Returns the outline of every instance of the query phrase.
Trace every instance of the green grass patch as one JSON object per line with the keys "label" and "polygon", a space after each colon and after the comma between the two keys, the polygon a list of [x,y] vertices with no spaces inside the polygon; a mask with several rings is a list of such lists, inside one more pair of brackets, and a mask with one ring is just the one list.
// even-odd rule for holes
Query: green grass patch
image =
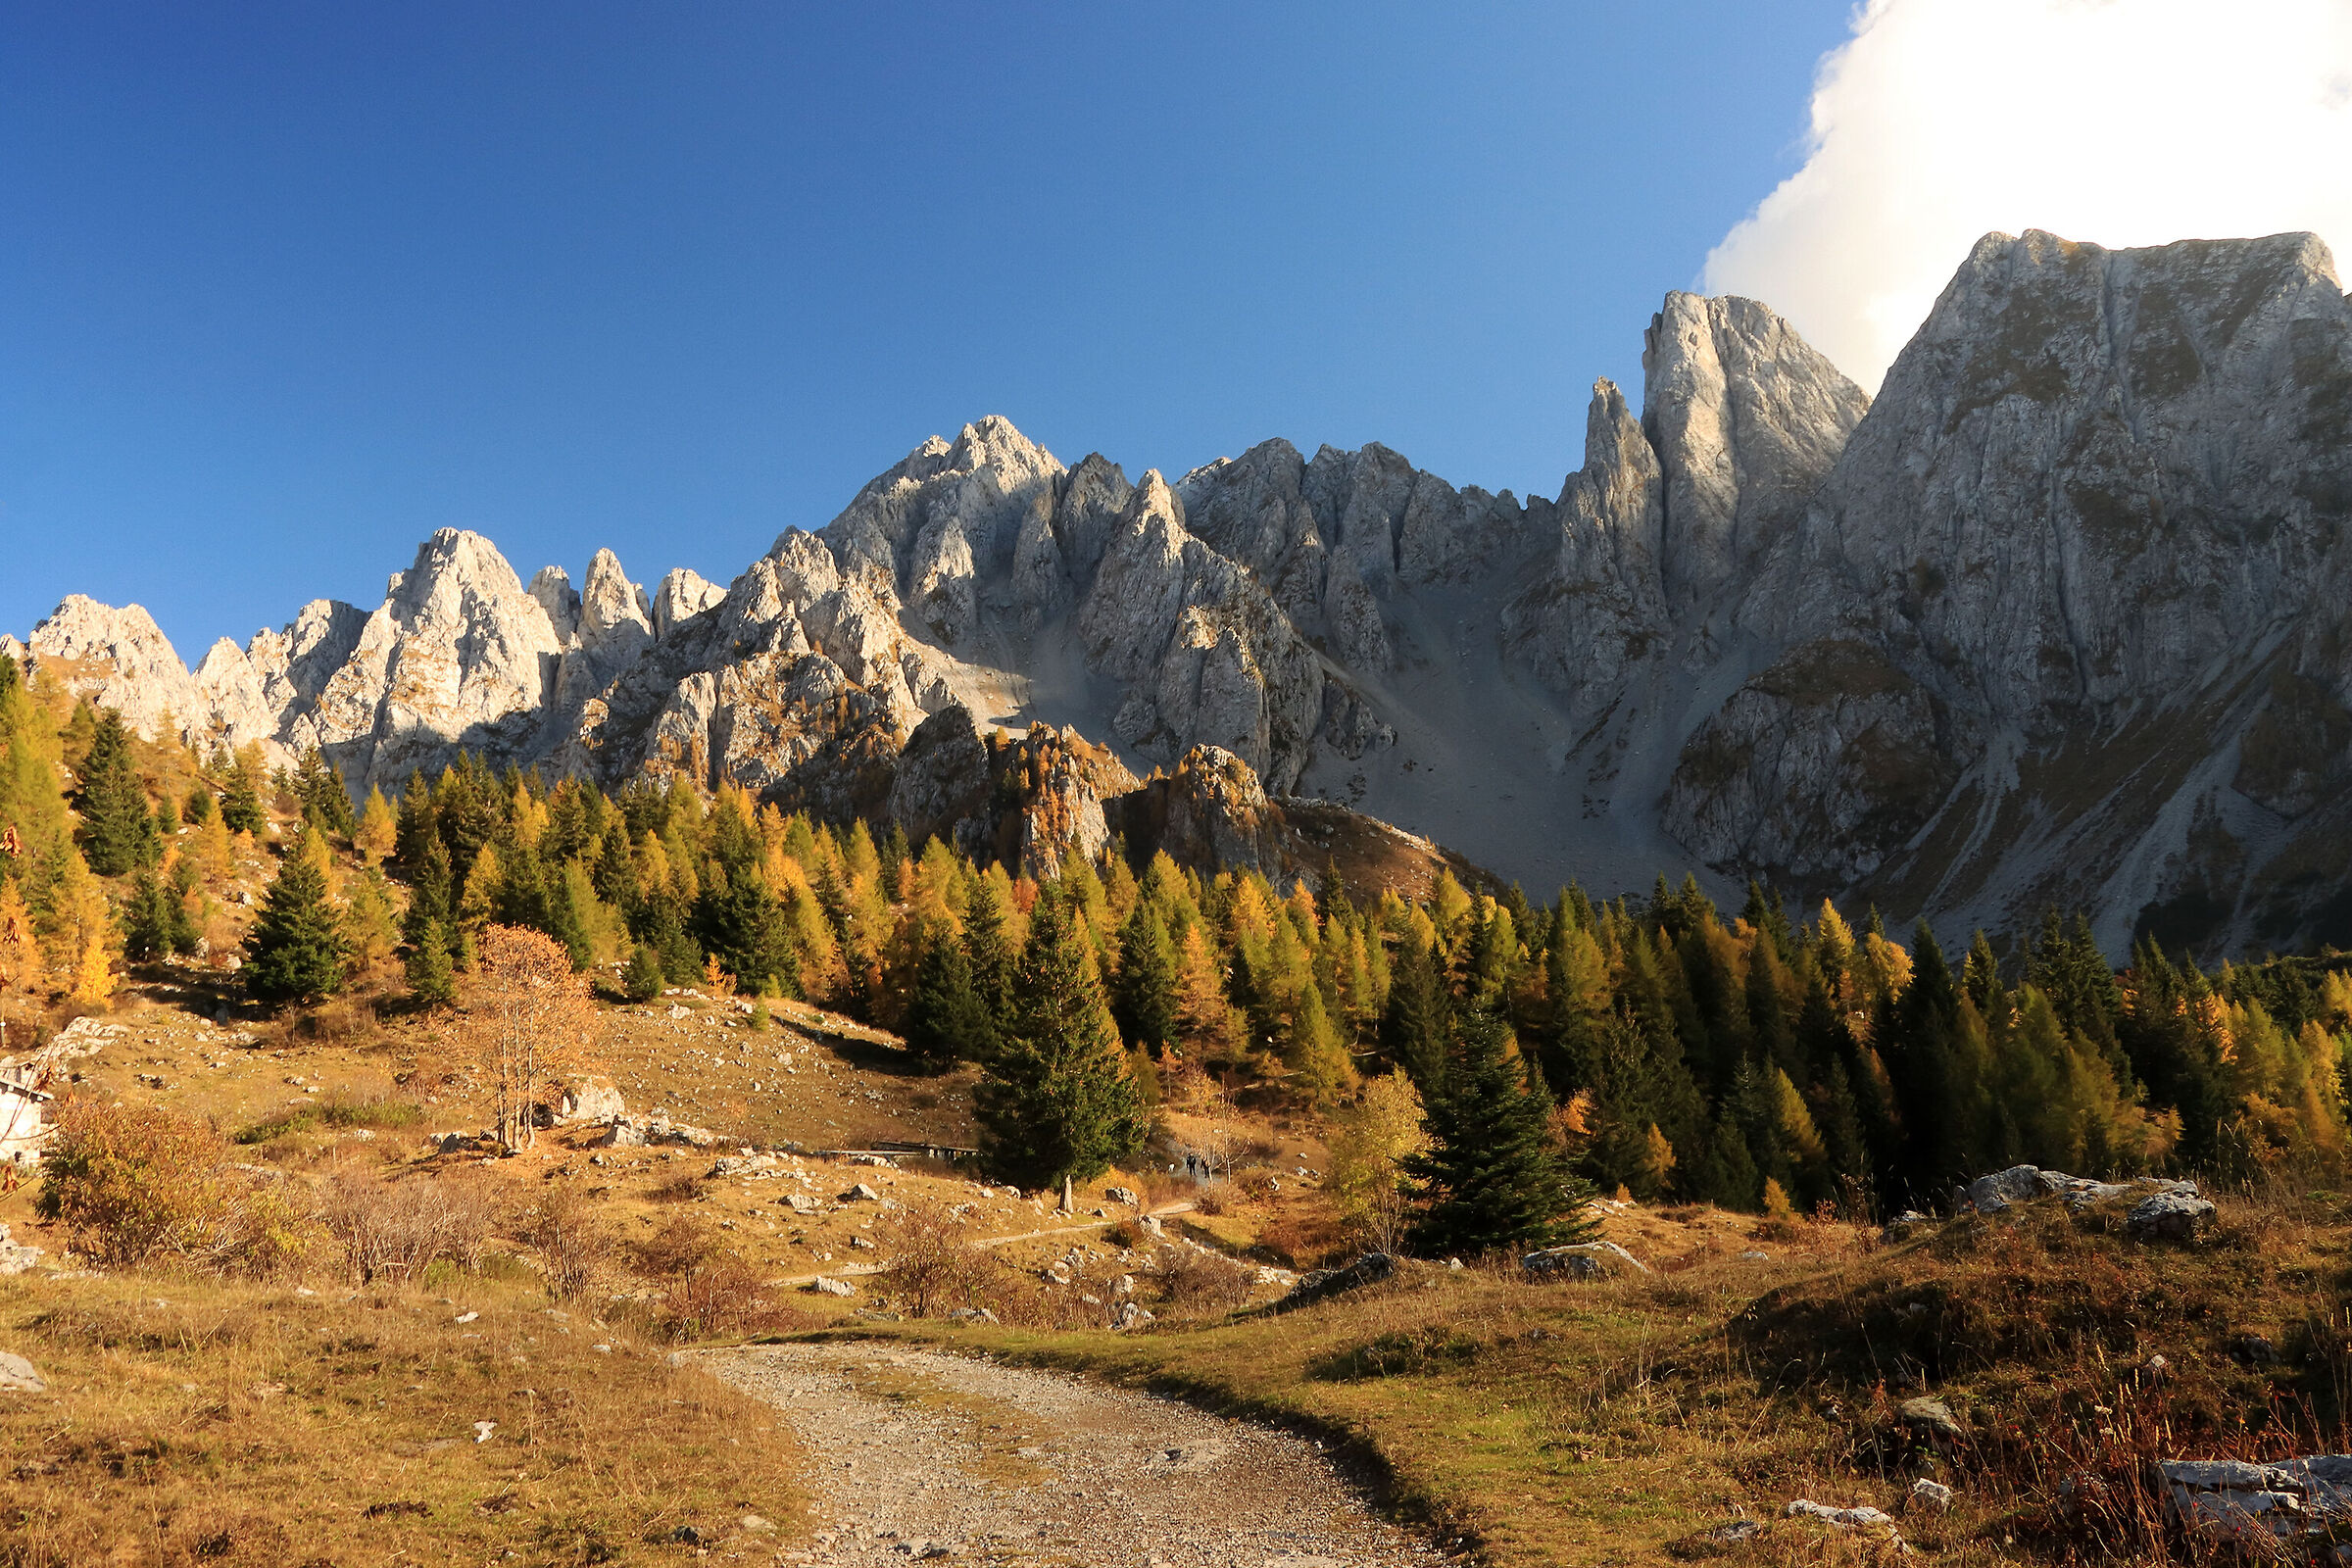
{"label": "green grass patch", "polygon": [[389,1098],[353,1099],[330,1097],[250,1125],[231,1135],[239,1146],[265,1145],[288,1136],[325,1128],[396,1131],[415,1127],[423,1119],[420,1107],[408,1101]]}

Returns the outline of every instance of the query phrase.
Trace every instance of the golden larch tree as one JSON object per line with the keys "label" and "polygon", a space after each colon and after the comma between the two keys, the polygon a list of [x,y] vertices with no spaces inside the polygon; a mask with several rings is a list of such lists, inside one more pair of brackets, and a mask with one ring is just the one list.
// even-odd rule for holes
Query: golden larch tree
{"label": "golden larch tree", "polygon": [[566,947],[542,933],[524,928],[494,925],[483,928],[477,943],[477,962],[464,992],[467,1012],[466,1034],[473,1059],[493,1082],[499,1143],[510,1151],[535,1145],[535,1104],[565,1074],[589,1066],[599,1020],[584,978],[574,973]]}

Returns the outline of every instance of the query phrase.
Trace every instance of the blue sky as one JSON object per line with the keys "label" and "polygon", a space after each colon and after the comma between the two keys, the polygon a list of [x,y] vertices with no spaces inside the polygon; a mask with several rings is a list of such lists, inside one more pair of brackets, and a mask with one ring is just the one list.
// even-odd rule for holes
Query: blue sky
{"label": "blue sky", "polygon": [[1640,334],[1664,290],[1695,286],[1712,246],[1799,164],[1815,63],[1847,36],[1850,0],[1672,0],[1655,4],[1000,6],[101,4],[12,0],[0,20],[0,628],[23,634],[69,591],[148,606],[191,664],[216,635],[243,638],[321,594],[371,606],[431,529],[458,524],[489,533],[522,573],[611,545],[641,580],[680,564],[725,581],[786,525],[815,527],[922,437],[999,412],[1070,463],[1091,451],[1174,472],[1262,439],[1390,445],[1456,482],[1551,494],[1578,462],[1590,380],[1606,373],[1638,390]]}

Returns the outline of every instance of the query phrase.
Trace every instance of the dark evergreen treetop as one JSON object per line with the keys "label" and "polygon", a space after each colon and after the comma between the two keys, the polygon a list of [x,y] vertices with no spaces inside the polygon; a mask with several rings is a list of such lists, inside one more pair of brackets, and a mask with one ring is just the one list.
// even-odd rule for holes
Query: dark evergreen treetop
{"label": "dark evergreen treetop", "polygon": [[997,1052],[976,1097],[984,1164],[1000,1176],[1033,1189],[1091,1179],[1141,1150],[1148,1128],[1141,1096],[1108,1016],[1087,948],[1059,900],[1041,899],[1032,913],[1031,935],[1015,982],[1012,1025]]}
{"label": "dark evergreen treetop", "polygon": [[325,878],[306,843],[292,848],[267,894],[261,915],[248,935],[242,979],[250,993],[260,1002],[278,1003],[314,1001],[334,994],[342,986],[347,952]]}
{"label": "dark evergreen treetop", "polygon": [[114,876],[160,860],[160,846],[146,801],[146,792],[131,757],[128,731],[114,709],[100,711],[89,751],[83,760],[77,808],[81,819],[78,836],[88,867],[97,875]]}
{"label": "dark evergreen treetop", "polygon": [[334,835],[348,839],[357,826],[352,801],[340,773],[326,760],[316,745],[303,753],[292,780],[292,793],[301,807],[304,819]]}
{"label": "dark evergreen treetop", "polygon": [[1482,1009],[1467,1013],[1461,1023],[1444,1090],[1428,1103],[1427,1125],[1432,1148],[1407,1159],[1406,1170],[1421,1186],[1426,1204],[1411,1234],[1414,1250],[1424,1255],[1472,1255],[1539,1248],[1589,1239],[1597,1227],[1584,1210],[1593,1195],[1591,1186],[1572,1174],[1551,1123],[1552,1103],[1539,1076],[1506,1053],[1509,1029],[1499,1016]]}
{"label": "dark evergreen treetop", "polygon": [[973,983],[972,965],[961,942],[942,924],[927,925],[922,936],[922,948],[908,995],[902,1033],[910,1051],[933,1066],[945,1067],[958,1061],[986,1062],[994,1056],[998,1043],[997,1021]]}

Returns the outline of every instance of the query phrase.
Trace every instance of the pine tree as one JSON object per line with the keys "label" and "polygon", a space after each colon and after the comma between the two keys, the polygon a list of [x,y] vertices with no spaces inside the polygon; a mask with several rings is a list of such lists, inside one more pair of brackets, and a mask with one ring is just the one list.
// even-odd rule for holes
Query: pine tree
{"label": "pine tree", "polygon": [[1013,1022],[975,1097],[984,1164],[999,1176],[1031,1188],[1052,1187],[1065,1180],[1089,1180],[1141,1150],[1148,1127],[1143,1107],[1082,940],[1058,901],[1040,899],[1014,988]]}
{"label": "pine tree", "polygon": [[349,838],[357,828],[349,792],[337,770],[327,762],[317,746],[305,750],[291,782],[291,793],[300,806],[303,817],[328,834]]}
{"label": "pine tree", "polygon": [[260,835],[267,825],[267,815],[259,792],[257,760],[242,753],[232,759],[223,751],[214,764],[217,770],[226,772],[226,784],[219,807],[229,832]]}
{"label": "pine tree", "polygon": [[1159,913],[1140,897],[1119,932],[1119,961],[1111,999],[1113,1012],[1125,1040],[1158,1056],[1177,1037],[1178,961]]}
{"label": "pine tree", "polygon": [[413,994],[419,1001],[430,1004],[448,1003],[455,998],[454,965],[447,933],[439,920],[428,918],[414,931],[405,962],[406,974]]}
{"label": "pine tree", "polygon": [[633,1002],[648,1002],[660,997],[667,983],[661,956],[651,942],[638,942],[632,945],[631,954],[622,977],[622,987],[625,995]]}
{"label": "pine tree", "polygon": [[81,821],[77,836],[91,872],[101,876],[119,876],[150,861],[153,829],[144,788],[131,758],[128,733],[118,712],[110,709],[100,710],[89,752],[83,760],[77,806]]}
{"label": "pine tree", "polygon": [[125,958],[139,963],[166,956],[172,949],[172,925],[169,895],[153,873],[143,869],[136,876],[120,913]]}
{"label": "pine tree", "polygon": [[921,952],[907,999],[903,1034],[910,1050],[927,1063],[943,1069],[957,1061],[988,1061],[994,1054],[998,1039],[995,1019],[974,986],[971,963],[959,941],[941,923],[924,929]]}
{"label": "pine tree", "polygon": [[266,895],[263,910],[246,942],[245,985],[257,1000],[269,1003],[309,1001],[334,994],[343,982],[346,951],[337,916],[329,899],[326,879],[309,833],[288,856]]}
{"label": "pine tree", "polygon": [[1464,1017],[1444,1089],[1428,1105],[1429,1151],[1409,1157],[1404,1168],[1420,1185],[1425,1204],[1412,1229],[1412,1244],[1424,1255],[1472,1254],[1537,1248],[1590,1239],[1597,1227],[1584,1209],[1592,1195],[1590,1185],[1571,1174],[1550,1127],[1551,1102],[1539,1078],[1506,1054],[1507,1026],[1491,1011],[1477,1010]]}

